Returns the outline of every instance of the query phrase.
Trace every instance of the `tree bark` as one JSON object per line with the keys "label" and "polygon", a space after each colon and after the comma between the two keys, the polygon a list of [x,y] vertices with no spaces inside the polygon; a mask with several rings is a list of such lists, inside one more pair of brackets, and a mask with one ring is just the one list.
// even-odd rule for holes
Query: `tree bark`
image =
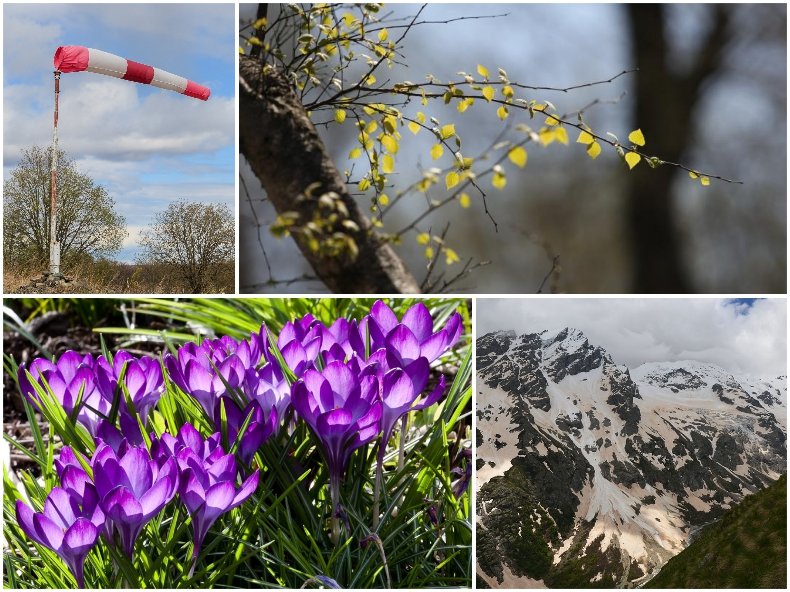
{"label": "tree bark", "polygon": [[[376,236],[370,223],[351,196],[302,104],[284,75],[274,68],[264,69],[260,61],[247,56],[240,56],[240,150],[261,182],[269,199],[279,213],[296,212],[303,223],[312,220],[319,210],[319,197],[333,191],[344,204],[346,212],[334,227],[351,237],[359,250],[356,257],[333,256],[324,249],[315,250],[301,233],[292,233],[296,243],[318,276],[335,293],[419,293],[419,285],[389,244]],[[342,221],[352,221],[357,229],[350,225],[342,225]]]}
{"label": "tree bark", "polygon": [[[649,152],[669,161],[679,162],[693,139],[693,114],[701,96],[700,87],[719,69],[721,53],[725,45],[728,20],[727,8],[712,5],[714,22],[695,59],[686,72],[680,73],[670,67],[668,43],[664,24],[665,6],[657,4],[629,4],[627,8],[634,52],[639,70],[636,82],[636,98],[635,119],[647,138]],[[627,209],[635,268],[633,289],[634,293],[689,293],[693,290],[684,268],[671,187],[678,171],[669,167],[653,170],[641,165],[631,173],[630,196]]]}

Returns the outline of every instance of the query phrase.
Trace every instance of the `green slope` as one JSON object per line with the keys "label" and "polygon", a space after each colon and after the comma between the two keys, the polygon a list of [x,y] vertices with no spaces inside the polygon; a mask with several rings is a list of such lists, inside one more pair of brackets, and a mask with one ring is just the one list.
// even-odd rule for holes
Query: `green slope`
{"label": "green slope", "polygon": [[738,505],[726,512],[720,520],[704,529],[700,535],[689,547],[673,558],[663,567],[659,574],[644,586],[650,588],[787,588],[787,531],[786,526],[787,504],[787,475],[785,474],[771,486],[753,495],[747,497]]}

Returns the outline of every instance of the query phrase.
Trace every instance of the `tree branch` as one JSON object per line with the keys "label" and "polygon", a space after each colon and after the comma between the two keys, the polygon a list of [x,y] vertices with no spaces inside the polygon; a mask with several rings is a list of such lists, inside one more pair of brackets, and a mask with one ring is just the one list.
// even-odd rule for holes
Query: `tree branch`
{"label": "tree branch", "polygon": [[[343,293],[419,293],[418,283],[389,245],[376,236],[369,221],[349,194],[303,106],[283,75],[273,67],[263,68],[259,61],[240,55],[240,120],[246,123],[240,128],[240,150],[261,182],[278,213],[295,212],[305,222],[312,220],[319,210],[319,197],[334,192],[344,204],[345,213],[332,230],[354,240],[357,256],[333,256],[324,249],[315,249],[307,238],[297,233],[292,236],[312,267],[331,290]],[[253,89],[264,89],[259,94]]]}

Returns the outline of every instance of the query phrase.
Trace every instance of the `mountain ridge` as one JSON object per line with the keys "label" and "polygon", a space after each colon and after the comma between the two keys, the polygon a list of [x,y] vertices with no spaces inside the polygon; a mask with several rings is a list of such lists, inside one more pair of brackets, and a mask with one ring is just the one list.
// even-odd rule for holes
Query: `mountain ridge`
{"label": "mountain ridge", "polygon": [[[604,349],[591,343],[581,331],[569,328],[558,331],[517,335],[513,330],[489,333],[477,339],[478,405],[478,524],[483,528],[482,551],[492,559],[479,562],[478,570],[495,583],[506,567],[515,577],[527,577],[551,586],[635,586],[686,546],[690,529],[717,516],[748,493],[761,489],[777,477],[786,461],[786,383],[778,385],[762,379],[739,382],[734,375],[709,363],[651,363],[632,370],[616,363]],[[538,569],[506,551],[527,530],[544,533],[532,541],[541,554],[553,557],[550,566]],[[521,491],[531,515],[521,516],[513,499],[506,511],[496,505],[498,499],[509,498]],[[510,533],[498,537],[497,527]]]}

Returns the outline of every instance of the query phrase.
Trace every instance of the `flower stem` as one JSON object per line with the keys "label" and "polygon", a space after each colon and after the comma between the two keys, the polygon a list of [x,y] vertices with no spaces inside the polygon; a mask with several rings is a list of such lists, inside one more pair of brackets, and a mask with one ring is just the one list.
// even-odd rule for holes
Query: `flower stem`
{"label": "flower stem", "polygon": [[373,531],[377,529],[379,522],[381,488],[383,477],[383,447],[378,456],[374,481],[374,496],[372,514],[373,512],[372,521],[372,525]]}
{"label": "flower stem", "polygon": [[330,535],[330,539],[333,544],[337,545],[340,539],[340,522],[338,514],[339,506],[340,486],[339,477],[333,474],[330,478],[330,497],[331,503],[330,522],[331,528]]}

